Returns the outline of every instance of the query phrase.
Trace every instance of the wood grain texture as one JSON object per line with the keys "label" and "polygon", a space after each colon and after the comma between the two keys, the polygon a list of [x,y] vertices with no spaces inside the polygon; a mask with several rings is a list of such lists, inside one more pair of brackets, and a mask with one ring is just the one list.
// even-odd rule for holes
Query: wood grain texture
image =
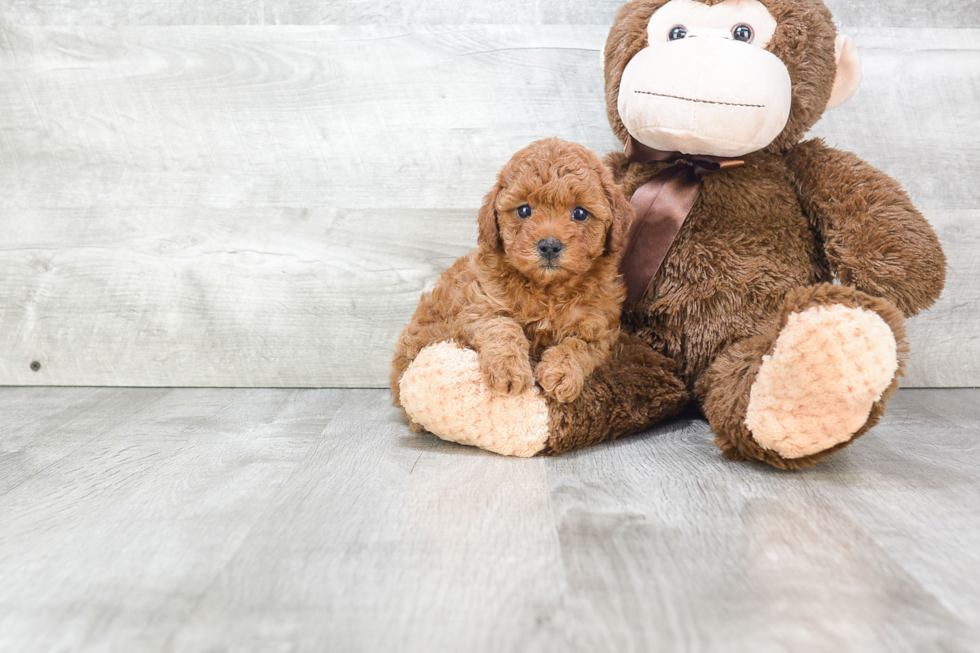
{"label": "wood grain texture", "polygon": [[32,388],[13,393],[0,393],[0,413],[8,423],[22,425],[14,430],[6,431],[0,439],[0,496],[71,457],[81,446],[97,438],[99,434],[143,411],[166,392],[161,390],[153,391],[119,390],[110,394],[87,388],[61,389],[54,393],[44,388]]}
{"label": "wood grain texture", "polygon": [[[881,424],[858,442],[815,469],[791,473],[723,460],[702,420],[680,419],[648,433],[550,459],[508,459],[410,432],[381,390],[102,390],[0,388],[0,407],[8,411],[0,451],[21,450],[22,457],[7,460],[4,474],[20,474],[21,482],[0,491],[0,650],[18,652],[374,651],[747,652],[820,651],[969,653],[980,639],[980,444],[980,390],[902,390]],[[29,405],[60,406],[62,428],[53,440],[24,408]],[[35,473],[32,461],[60,447],[73,452]]]}
{"label": "wood grain texture", "polygon": [[[277,0],[212,0],[206,3],[183,0],[163,2],[143,0],[8,0],[4,9],[10,21],[26,25],[75,25],[98,26],[151,25],[305,25],[395,23],[419,25],[474,24],[559,24],[608,25],[623,0],[596,0],[592,3],[573,0],[486,0],[482,2],[460,2],[452,0]],[[873,3],[860,0],[825,0],[837,20],[847,28],[877,26],[980,27],[980,6],[969,0],[939,0],[927,3],[902,0],[879,0]]]}
{"label": "wood grain texture", "polygon": [[[272,207],[260,210],[148,209],[104,212],[97,209],[24,211],[21,215],[39,218],[28,223],[56,225],[65,247],[11,236],[1,256],[12,256],[14,263],[4,266],[11,300],[2,317],[15,331],[6,334],[13,347],[0,353],[0,366],[13,376],[4,380],[14,384],[215,386],[378,385],[387,375],[391,345],[423,287],[475,241],[475,225],[469,216],[455,211],[294,209]],[[406,220],[439,230],[437,239],[421,231],[403,232]],[[37,373],[29,365],[35,359],[43,365]]]}
{"label": "wood grain texture", "polygon": [[[203,592],[233,556],[278,486],[288,479],[345,397],[339,393],[285,391],[255,394],[192,390],[95,391],[88,401],[72,401],[71,391],[49,389],[42,396],[49,403],[60,398],[64,402],[62,436],[55,442],[30,438],[37,430],[32,420],[7,421],[1,443],[21,441],[25,460],[68,448],[72,453],[0,494],[0,649],[7,651],[97,650],[104,651],[160,650],[172,634],[174,625],[188,619]],[[35,389],[10,389],[3,393],[6,402],[21,403],[40,395]],[[127,400],[144,404],[142,411],[129,410],[125,420],[113,404]],[[9,591],[26,582],[24,594]]]}
{"label": "wood grain texture", "polygon": [[[357,387],[385,385],[391,346],[425,286],[475,242],[475,210],[498,169],[516,149],[539,137],[559,135],[604,152],[617,148],[604,116],[598,55],[608,27],[568,14],[578,25],[364,26],[156,26],[143,24],[136,4],[128,26],[21,26],[34,20],[16,12],[68,6],[18,2],[0,21],[0,225],[5,236],[0,244],[0,384],[68,385]],[[975,153],[980,149],[980,29],[871,28],[853,30],[865,62],[865,86],[855,99],[827,117],[815,131],[841,147],[854,150],[904,183],[940,233],[950,258],[950,283],[941,305],[912,324],[913,356],[907,386],[980,386],[980,319],[976,286],[979,194]],[[529,11],[586,12],[579,3],[525,3]],[[94,1],[70,5],[91,16],[120,4]],[[363,3],[317,3],[332,10],[377,7]],[[99,23],[66,12],[64,23]],[[179,3],[154,6],[191,16]],[[251,3],[217,4],[223,6],[253,10]]]}

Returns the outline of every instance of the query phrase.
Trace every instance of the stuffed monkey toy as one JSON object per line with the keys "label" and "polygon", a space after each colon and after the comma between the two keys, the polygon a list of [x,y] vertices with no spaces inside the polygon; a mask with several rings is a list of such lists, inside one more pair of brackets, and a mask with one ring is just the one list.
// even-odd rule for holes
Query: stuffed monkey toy
{"label": "stuffed monkey toy", "polygon": [[611,127],[627,149],[606,159],[638,215],[622,268],[630,295],[623,314],[623,334],[608,363],[593,372],[579,398],[564,404],[533,389],[512,395],[487,392],[470,356],[458,346],[424,348],[399,380],[408,415],[441,438],[509,455],[555,454],[646,429],[693,403],[709,421],[719,448],[732,460],[759,460],[784,469],[810,466],[857,439],[879,420],[902,372],[907,349],[903,321],[936,302],[945,280],[945,257],[935,233],[897,182],[852,154],[803,137],[825,112],[853,96],[860,79],[860,64],[852,41],[837,34],[830,12],[820,0],[632,0],[618,11],[604,51],[606,104]]}

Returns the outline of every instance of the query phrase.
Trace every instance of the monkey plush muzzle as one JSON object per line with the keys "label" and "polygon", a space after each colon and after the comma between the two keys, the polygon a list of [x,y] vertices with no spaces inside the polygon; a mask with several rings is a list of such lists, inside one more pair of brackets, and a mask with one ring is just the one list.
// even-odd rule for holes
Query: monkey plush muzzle
{"label": "monkey plush muzzle", "polygon": [[789,118],[792,98],[792,82],[787,68],[778,57],[763,49],[749,44],[713,35],[693,37],[651,45],[636,55],[624,69],[618,101],[619,114],[630,134],[645,145],[659,150],[726,157],[737,157],[765,148],[782,132]]}

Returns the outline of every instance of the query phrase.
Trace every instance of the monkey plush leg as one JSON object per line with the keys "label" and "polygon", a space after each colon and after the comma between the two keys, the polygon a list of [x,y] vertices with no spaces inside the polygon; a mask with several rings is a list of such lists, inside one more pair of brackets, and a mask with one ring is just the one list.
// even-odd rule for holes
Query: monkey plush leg
{"label": "monkey plush leg", "polygon": [[503,455],[529,457],[537,454],[544,448],[549,436],[548,406],[539,388],[535,385],[518,394],[495,392],[486,385],[476,352],[449,341],[431,345],[423,349],[405,371],[399,382],[401,403],[411,420],[445,440],[482,448]]}
{"label": "monkey plush leg", "polygon": [[780,468],[808,467],[848,444],[878,422],[890,394],[897,388],[906,349],[902,314],[888,301],[874,298],[851,288],[826,284],[797,290],[786,297],[781,313],[769,334],[738,341],[721,353],[697,385],[697,395],[716,435],[716,442],[729,458],[761,460]]}
{"label": "monkey plush leg", "polygon": [[549,397],[550,437],[542,454],[551,455],[580,448],[641,431],[679,413],[688,403],[690,396],[683,381],[678,376],[675,362],[653,350],[635,336],[623,335],[614,349],[612,357],[607,363],[597,368],[587,380],[581,395],[571,403],[561,403]]}
{"label": "monkey plush leg", "polygon": [[688,400],[688,392],[674,373],[675,364],[652,350],[635,337],[625,335],[614,349],[613,357],[590,376],[581,395],[574,401],[563,404],[545,396],[537,385],[519,395],[496,393],[485,386],[476,353],[448,341],[425,348],[407,369],[400,382],[401,401],[412,420],[443,439],[486,449],[500,454],[525,457],[560,453],[642,430],[680,411]]}

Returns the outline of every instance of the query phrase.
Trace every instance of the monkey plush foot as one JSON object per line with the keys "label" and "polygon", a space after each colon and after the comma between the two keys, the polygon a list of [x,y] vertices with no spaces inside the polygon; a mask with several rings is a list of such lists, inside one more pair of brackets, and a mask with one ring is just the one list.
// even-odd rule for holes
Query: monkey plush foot
{"label": "monkey plush foot", "polygon": [[443,342],[424,348],[407,369],[400,380],[400,401],[413,421],[444,440],[477,447],[507,456],[532,457],[543,450],[549,438],[549,415],[547,402],[536,385],[515,395],[492,391],[485,383],[476,352],[451,342]]}
{"label": "monkey plush foot", "polygon": [[781,469],[807,468],[847,445],[874,426],[883,414],[888,398],[897,387],[907,349],[903,314],[891,303],[846,286],[821,284],[795,289],[786,295],[779,313],[769,325],[760,325],[758,334],[735,342],[722,351],[696,385],[695,392],[716,436],[715,441],[727,457],[736,460],[760,460]]}
{"label": "monkey plush foot", "polygon": [[851,439],[868,421],[873,407],[892,384],[899,369],[898,343],[892,329],[879,314],[865,308],[831,304],[814,306],[789,314],[770,355],[764,357],[751,389],[745,423],[754,440],[765,449],[775,452],[784,459],[799,459],[826,451]]}

